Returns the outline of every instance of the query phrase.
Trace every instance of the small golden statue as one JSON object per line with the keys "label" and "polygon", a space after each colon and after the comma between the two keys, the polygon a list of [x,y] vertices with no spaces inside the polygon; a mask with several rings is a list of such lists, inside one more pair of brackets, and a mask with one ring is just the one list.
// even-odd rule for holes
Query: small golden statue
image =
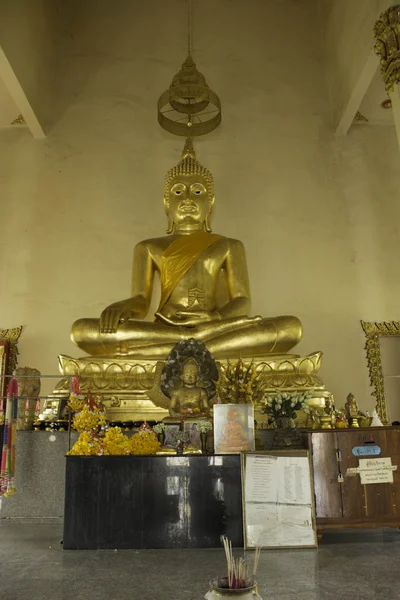
{"label": "small golden statue", "polygon": [[199,374],[199,367],[195,359],[188,357],[183,366],[181,378],[182,383],[182,387],[176,389],[171,392],[171,401],[169,409],[169,413],[171,417],[187,418],[194,417],[198,418],[203,417],[209,414],[210,410],[208,402],[208,395],[204,388],[198,386]]}
{"label": "small golden statue", "polygon": [[249,450],[249,441],[245,439],[244,434],[243,426],[238,420],[238,410],[234,408],[229,410],[227,417],[228,421],[223,428],[223,436],[219,443],[219,446],[218,450],[222,452],[240,452]]}
{"label": "small golden statue", "polygon": [[357,402],[353,394],[349,393],[347,397],[345,405],[346,415],[349,423],[352,428],[358,428],[359,426],[358,418],[360,414]]}

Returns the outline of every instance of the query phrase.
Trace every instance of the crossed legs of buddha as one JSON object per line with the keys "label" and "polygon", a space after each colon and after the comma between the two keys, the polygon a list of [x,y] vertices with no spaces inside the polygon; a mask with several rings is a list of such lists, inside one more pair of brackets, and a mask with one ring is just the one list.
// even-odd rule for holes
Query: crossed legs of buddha
{"label": "crossed legs of buddha", "polygon": [[284,316],[275,318],[262,319],[257,317],[250,321],[248,317],[234,317],[219,321],[206,322],[195,327],[176,327],[159,322],[134,321],[132,320],[120,323],[116,334],[104,334],[99,331],[99,319],[81,319],[73,324],[71,339],[83,350],[93,356],[127,356],[141,360],[164,360],[177,342],[192,337],[203,341],[215,358],[235,358],[276,353],[286,353],[300,341],[302,333],[301,322],[294,316]]}

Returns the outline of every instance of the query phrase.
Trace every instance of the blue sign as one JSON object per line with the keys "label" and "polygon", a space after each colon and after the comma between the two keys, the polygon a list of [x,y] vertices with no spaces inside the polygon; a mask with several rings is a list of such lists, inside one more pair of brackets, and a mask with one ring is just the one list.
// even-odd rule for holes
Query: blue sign
{"label": "blue sign", "polygon": [[351,453],[355,456],[371,456],[378,455],[381,453],[381,449],[379,446],[375,445],[367,445],[363,446],[358,446],[353,448]]}

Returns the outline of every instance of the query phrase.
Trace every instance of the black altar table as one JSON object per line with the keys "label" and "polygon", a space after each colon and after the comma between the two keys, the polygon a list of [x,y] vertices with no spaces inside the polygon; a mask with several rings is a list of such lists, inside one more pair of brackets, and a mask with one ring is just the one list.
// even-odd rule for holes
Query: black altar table
{"label": "black altar table", "polygon": [[240,455],[222,455],[216,456],[186,455],[182,456],[109,456],[97,457],[67,456],[64,527],[64,549],[204,548],[221,546],[220,536],[226,534],[235,546],[243,546],[241,472]]}

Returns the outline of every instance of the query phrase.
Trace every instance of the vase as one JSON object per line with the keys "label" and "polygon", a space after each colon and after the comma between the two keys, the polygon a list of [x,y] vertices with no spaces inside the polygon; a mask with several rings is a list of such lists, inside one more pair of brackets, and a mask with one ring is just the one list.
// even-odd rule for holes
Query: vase
{"label": "vase", "polygon": [[157,434],[158,441],[160,442],[161,446],[164,446],[165,438],[165,432],[162,432]]}
{"label": "vase", "polygon": [[293,419],[289,417],[277,417],[276,420],[276,427],[279,429],[294,429],[295,427],[295,423]]}
{"label": "vase", "polygon": [[288,417],[278,417],[276,420],[276,424],[277,428],[274,430],[273,445],[274,448],[297,447],[303,447],[302,438],[300,431],[295,427],[295,423],[293,419]]}
{"label": "vase", "polygon": [[261,596],[258,593],[256,581],[253,585],[250,581],[247,588],[239,589],[229,589],[227,586],[227,577],[221,578],[210,581],[210,589],[205,596],[205,600],[220,600],[221,597],[230,598],[234,598],[244,600],[262,600]]}
{"label": "vase", "polygon": [[200,432],[201,448],[202,455],[203,454],[207,454],[207,448],[208,432]]}

